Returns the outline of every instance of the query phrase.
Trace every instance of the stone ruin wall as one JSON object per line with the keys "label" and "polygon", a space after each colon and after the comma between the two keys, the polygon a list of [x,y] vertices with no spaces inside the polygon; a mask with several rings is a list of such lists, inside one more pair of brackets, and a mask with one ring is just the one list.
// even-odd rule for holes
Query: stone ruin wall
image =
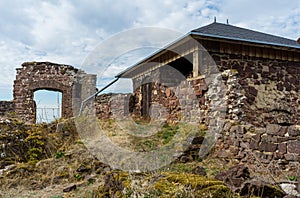
{"label": "stone ruin wall", "polygon": [[128,118],[132,115],[129,111],[129,105],[132,104],[131,98],[131,94],[115,94],[109,93],[107,94],[103,94],[96,96],[95,101],[95,103],[96,115],[98,119],[104,120],[116,118],[117,119],[126,119]]}
{"label": "stone ruin wall", "polygon": [[[0,101],[0,114],[4,115],[8,113],[14,113],[23,121],[31,123],[35,123],[36,119],[36,105],[34,99],[34,92],[38,90],[43,90],[58,91],[62,93],[62,117],[67,118],[73,116],[73,110],[77,111],[78,107],[71,106],[74,104],[80,104],[81,100],[87,96],[86,92],[94,92],[96,82],[95,75],[87,74],[69,65],[59,64],[47,62],[24,62],[21,68],[17,68],[16,80],[14,82],[14,88],[13,93],[14,101]],[[93,90],[88,89],[91,87],[91,83],[93,87]]]}
{"label": "stone ruin wall", "polygon": [[15,110],[22,120],[27,121],[34,123],[36,119],[36,105],[33,98],[34,96],[34,91],[45,89],[49,90],[58,91],[62,93],[62,117],[73,117],[72,108],[72,87],[75,80],[76,82],[76,76],[79,70],[71,66],[67,65],[63,65],[46,62],[26,62],[28,63],[23,63],[21,68],[17,68],[17,72],[16,79],[14,82],[14,93],[13,91],[14,98]]}
{"label": "stone ruin wall", "polygon": [[15,110],[13,101],[0,101],[0,116],[4,116],[9,113],[13,113]]}

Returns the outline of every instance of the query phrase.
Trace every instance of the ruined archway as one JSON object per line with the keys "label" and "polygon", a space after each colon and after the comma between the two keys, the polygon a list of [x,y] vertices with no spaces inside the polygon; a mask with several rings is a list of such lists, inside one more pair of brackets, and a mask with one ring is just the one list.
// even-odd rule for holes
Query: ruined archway
{"label": "ruined archway", "polygon": [[49,90],[58,91],[62,93],[62,112],[61,116],[64,118],[73,116],[72,107],[72,92],[74,83],[78,81],[79,74],[82,74],[83,72],[69,65],[63,65],[47,62],[28,62],[22,64],[22,68],[17,68],[17,72],[16,79],[14,82],[14,96],[15,112],[22,120],[33,123],[36,121],[36,106],[33,98],[35,91],[43,89]]}

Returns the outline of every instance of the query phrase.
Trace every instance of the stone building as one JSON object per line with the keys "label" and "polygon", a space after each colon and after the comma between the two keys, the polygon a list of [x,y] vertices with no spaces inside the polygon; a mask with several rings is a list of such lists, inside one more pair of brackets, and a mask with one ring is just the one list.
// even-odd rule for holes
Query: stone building
{"label": "stone building", "polygon": [[286,165],[299,167],[300,151],[300,42],[231,25],[214,22],[206,26],[191,31],[187,35],[121,73],[116,77],[123,78],[131,78],[133,82],[134,93],[130,100],[130,107],[127,113],[131,113],[136,118],[140,117],[146,119],[161,118],[170,123],[184,121],[206,125],[221,137],[215,147],[219,157],[251,162],[259,161],[266,164],[274,162]]}

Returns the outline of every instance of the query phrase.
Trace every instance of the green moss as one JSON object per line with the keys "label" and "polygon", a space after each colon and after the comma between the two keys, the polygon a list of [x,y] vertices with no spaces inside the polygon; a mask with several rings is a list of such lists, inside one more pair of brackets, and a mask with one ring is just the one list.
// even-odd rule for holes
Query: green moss
{"label": "green moss", "polygon": [[129,177],[129,173],[128,172],[120,171],[121,172],[116,172],[112,175],[114,175],[114,179],[117,181],[120,181],[122,183],[122,187],[125,188],[129,188],[131,183],[131,181]]}
{"label": "green moss", "polygon": [[127,195],[132,193],[132,189],[130,188],[131,182],[130,176],[129,173],[122,171],[110,171],[112,172],[107,172],[105,176],[105,182],[101,184],[98,188],[94,190],[94,193],[95,197],[125,197],[126,193]]}
{"label": "green moss", "polygon": [[158,180],[149,188],[150,194],[155,195],[159,195],[159,194],[163,195],[167,197],[189,197],[192,195],[199,195],[199,197],[229,197],[234,195],[226,185],[222,182],[217,180],[211,179],[197,175],[189,174],[182,174],[166,172],[162,173],[162,177]]}
{"label": "green moss", "polygon": [[169,171],[170,171],[178,173],[188,173],[192,171],[192,169],[196,167],[197,165],[198,164],[191,162],[193,163],[173,163],[168,166],[163,168],[164,169],[168,168],[166,169]]}
{"label": "green moss", "polygon": [[203,189],[198,191],[198,195],[202,196],[202,197],[219,198],[223,198],[236,197],[238,196],[231,192],[230,188],[224,185],[225,184],[219,184],[221,185],[217,185],[209,186]]}
{"label": "green moss", "polygon": [[207,186],[218,185],[223,184],[223,182],[216,180],[209,180],[205,177],[197,175],[190,174],[186,174],[168,173],[164,173],[165,177],[164,179],[168,181],[169,182],[181,183],[181,184],[186,186],[190,186],[193,188],[201,189],[204,188],[209,187]]}
{"label": "green moss", "polygon": [[43,151],[42,148],[30,148],[27,152],[28,157],[30,161],[38,160],[38,159],[42,158]]}
{"label": "green moss", "polygon": [[297,178],[294,174],[293,176],[290,176],[289,175],[288,180],[292,181],[296,181],[297,179]]}

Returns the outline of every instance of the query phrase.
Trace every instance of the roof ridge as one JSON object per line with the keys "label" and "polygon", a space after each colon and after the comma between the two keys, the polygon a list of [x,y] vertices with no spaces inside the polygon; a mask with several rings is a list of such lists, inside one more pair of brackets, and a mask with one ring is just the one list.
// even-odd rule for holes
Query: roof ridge
{"label": "roof ridge", "polygon": [[223,37],[228,39],[249,41],[250,42],[263,43],[276,45],[277,44],[281,46],[283,45],[295,48],[300,48],[300,44],[295,40],[290,39],[280,36],[274,35],[267,33],[249,29],[232,25],[231,24],[227,24],[216,22],[207,25],[193,30],[192,29],[191,33],[196,33],[210,36],[215,37]]}

